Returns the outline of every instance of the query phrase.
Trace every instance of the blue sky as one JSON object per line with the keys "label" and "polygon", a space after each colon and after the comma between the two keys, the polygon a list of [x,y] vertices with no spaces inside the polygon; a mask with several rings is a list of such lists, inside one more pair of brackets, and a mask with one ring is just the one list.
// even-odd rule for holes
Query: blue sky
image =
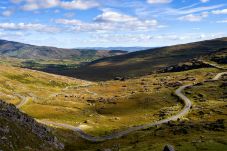
{"label": "blue sky", "polygon": [[171,45],[227,36],[227,4],[226,0],[5,0],[0,2],[0,33],[1,39],[4,39],[38,45],[55,46],[65,48],[87,47],[130,46],[146,46],[153,47]]}

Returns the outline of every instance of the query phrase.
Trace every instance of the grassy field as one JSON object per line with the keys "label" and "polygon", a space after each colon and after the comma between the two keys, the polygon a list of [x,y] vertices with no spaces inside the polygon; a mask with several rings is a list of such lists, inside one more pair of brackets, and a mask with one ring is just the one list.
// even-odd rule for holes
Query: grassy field
{"label": "grassy field", "polygon": [[[70,124],[79,127],[89,134],[99,136],[130,127],[157,121],[178,113],[182,109],[182,104],[173,93],[179,86],[202,81],[206,79],[212,79],[220,70],[213,68],[202,68],[193,70],[178,72],[154,74],[126,80],[112,80],[104,82],[92,82],[61,76],[11,66],[20,64],[24,60],[16,59],[3,59],[0,64],[0,99],[4,100],[9,103],[17,105],[22,101],[26,99],[27,101],[25,105],[21,107],[21,110],[36,119]],[[188,150],[214,150],[218,148],[220,151],[226,149],[226,141],[225,128],[213,129],[214,125],[226,118],[226,100],[223,99],[226,89],[219,86],[224,83],[224,80],[217,82],[207,82],[189,89],[185,92],[193,101],[193,109],[188,116],[181,121],[159,127],[133,133],[120,139],[95,144],[82,140],[75,134],[67,130],[54,128],[53,131],[66,145],[66,150],[101,150],[110,148],[114,150],[122,149],[120,150],[161,150],[165,144],[169,143],[174,145],[177,150],[187,151]]]}
{"label": "grassy field", "polygon": [[[223,151],[227,149],[227,137],[226,128],[227,124],[226,119],[227,110],[226,95],[227,91],[226,86],[226,77],[221,80],[214,82],[209,82],[201,83],[186,90],[185,95],[189,97],[193,102],[193,107],[191,111],[188,116],[180,121],[176,122],[172,122],[169,124],[163,125],[157,128],[153,128],[146,130],[135,132],[128,136],[124,137],[120,139],[108,141],[101,143],[90,143],[79,138],[70,132],[66,130],[56,130],[56,132],[63,140],[70,137],[72,141],[67,141],[66,150],[75,150],[76,147],[79,150],[103,150],[107,149],[127,151],[138,151],[136,150],[147,151],[151,150],[154,151],[158,151],[162,150],[165,144],[170,144],[174,145],[177,151],[189,151],[193,150],[198,151],[204,150],[209,151]],[[209,72],[217,72],[214,70],[209,70],[206,79],[213,76]],[[197,74],[201,74],[202,71],[197,70]],[[191,71],[186,73],[188,74],[196,71]]]}
{"label": "grassy field", "polygon": [[[20,103],[24,97],[28,98],[28,102],[20,109],[36,119],[54,121],[74,125],[79,127],[88,133],[95,135],[103,135],[129,127],[148,123],[162,119],[177,113],[182,107],[182,105],[175,96],[172,95],[175,89],[184,84],[200,81],[212,78],[219,70],[212,68],[199,69],[176,73],[171,73],[155,74],[123,81],[91,82],[79,80],[61,76],[53,75],[36,71],[8,66],[3,64],[0,69],[0,85],[1,93],[0,98],[8,102],[16,105]],[[121,139],[98,144],[92,144],[78,138],[76,135],[69,131],[61,129],[55,129],[55,133],[66,143],[66,150],[75,150],[79,149],[84,150],[97,148],[112,147],[120,142],[120,147],[124,150],[132,150],[130,143],[137,142],[135,139],[139,139],[138,146],[134,149],[159,148],[163,147],[164,141],[160,136],[153,136],[157,129],[153,128],[146,131],[140,131]],[[164,135],[168,130],[171,131],[171,128],[161,128],[160,135]],[[149,144],[153,144],[156,139],[158,143],[150,146]],[[155,138],[151,142],[150,138]],[[218,134],[215,131],[214,135]],[[177,137],[179,140],[181,137]]]}

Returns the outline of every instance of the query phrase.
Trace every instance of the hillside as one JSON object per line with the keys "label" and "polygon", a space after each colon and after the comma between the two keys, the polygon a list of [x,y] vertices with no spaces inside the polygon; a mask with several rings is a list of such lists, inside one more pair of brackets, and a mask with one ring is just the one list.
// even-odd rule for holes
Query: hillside
{"label": "hillside", "polygon": [[[9,103],[12,103],[20,107],[21,110],[30,116],[42,122],[55,122],[72,125],[80,128],[87,133],[92,135],[99,136],[126,129],[135,126],[161,120],[178,113],[181,109],[182,105],[172,93],[181,85],[189,83],[196,82],[213,77],[216,73],[221,72],[216,69],[211,68],[192,70],[184,72],[174,73],[164,73],[145,76],[141,78],[129,79],[125,81],[111,81],[99,83],[93,83],[76,79],[54,75],[36,71],[32,71],[27,69],[17,68],[4,65],[0,65],[0,99],[4,100]],[[168,139],[162,140],[164,138],[156,137],[153,133],[156,128],[146,131],[141,131],[130,134],[130,136],[119,139],[108,141],[101,143],[93,143],[83,140],[75,133],[69,130],[61,128],[53,129],[53,134],[57,136],[64,144],[67,151],[84,150],[102,150],[110,148],[117,145],[126,150],[130,150],[130,143],[138,141],[139,149],[144,148],[152,147],[152,150],[161,150],[162,146],[165,145]],[[20,131],[19,136],[24,137],[21,133],[24,131],[23,135],[28,133],[20,127],[16,130]],[[138,136],[145,137],[141,140],[138,140]],[[25,139],[24,141],[30,144],[30,141]],[[187,138],[186,142],[193,139]],[[147,146],[144,146],[143,142],[146,142]],[[158,140],[156,143],[151,140]],[[49,127],[54,125],[47,124]],[[24,102],[22,106],[19,103]],[[175,139],[176,143],[179,140]],[[171,144],[176,144],[171,141]],[[185,145],[180,142],[184,147]],[[13,124],[11,121],[9,124]],[[27,145],[33,148],[31,145]]]}
{"label": "hillside", "polygon": [[19,111],[14,105],[5,103],[4,102],[0,100],[0,140],[1,138],[0,145],[0,150],[8,151],[15,150],[50,150],[48,151],[54,150],[58,150],[63,149],[63,145],[60,143],[58,141],[50,132],[47,128],[42,125],[38,123],[33,119],[25,114]]}
{"label": "hillside", "polygon": [[222,65],[227,64],[227,48],[223,48],[218,51],[214,53],[210,54],[206,56],[201,57],[205,60],[209,60],[217,63]]}
{"label": "hillside", "polygon": [[[44,124],[51,127],[52,132],[64,145],[66,151],[71,151],[82,150],[86,151],[103,150],[158,150],[162,150],[164,145],[171,144],[178,150],[186,151],[191,150],[205,150],[209,151],[220,150],[226,150],[226,86],[226,77],[223,76],[219,81],[210,81],[214,76],[224,71],[216,68],[202,68],[179,72],[158,73],[141,77],[117,81],[113,80],[105,82],[90,82],[72,78],[65,77],[32,70],[15,67],[11,67],[10,64],[0,64],[0,100],[20,106],[20,110]],[[103,136],[122,131],[134,127],[166,119],[177,114],[182,110],[183,103],[172,93],[182,85],[197,83],[199,84],[184,90],[186,96],[190,98],[193,106],[188,115],[182,117],[177,121],[143,130],[133,132],[128,135],[121,138],[97,143],[87,141],[83,139],[75,132],[71,131],[72,126],[78,128],[87,134],[95,136]],[[26,141],[29,147],[34,148],[39,145],[39,138],[33,139],[33,134],[29,131],[19,126],[13,134],[26,139],[19,139],[21,147],[14,150],[23,150]],[[210,54],[215,57],[225,58],[226,54],[221,51]],[[70,127],[55,126],[56,124],[64,124]],[[10,120],[7,125],[15,124]],[[33,144],[30,140],[34,140],[38,145]],[[15,141],[13,136],[9,142]],[[0,119],[1,124],[6,122]],[[15,112],[20,112],[14,107]],[[226,64],[221,65],[226,67]],[[28,140],[25,138],[32,138]]]}
{"label": "hillside", "polygon": [[81,49],[85,49],[100,50],[121,50],[130,52],[137,51],[145,50],[153,48],[154,47],[86,47],[88,48],[85,47]]}
{"label": "hillside", "polygon": [[81,67],[76,71],[70,71],[66,72],[66,75],[75,76],[75,77],[90,80],[110,80],[116,77],[132,77],[146,75],[163,69],[169,66],[173,66],[182,63],[184,63],[192,59],[209,54],[218,50],[222,48],[227,48],[227,38],[220,38],[218,39],[210,40],[192,43],[172,46],[153,49],[142,51],[134,52],[119,56],[115,56],[101,59],[94,61],[86,65]]}
{"label": "hillside", "polygon": [[95,50],[69,49],[65,49],[52,47],[42,46],[37,46],[26,44],[15,42],[3,40],[0,40],[0,55],[3,56],[8,57],[12,57],[24,59],[76,59],[80,58],[87,59],[96,59],[98,58],[112,56],[127,53],[126,51],[115,51]]}

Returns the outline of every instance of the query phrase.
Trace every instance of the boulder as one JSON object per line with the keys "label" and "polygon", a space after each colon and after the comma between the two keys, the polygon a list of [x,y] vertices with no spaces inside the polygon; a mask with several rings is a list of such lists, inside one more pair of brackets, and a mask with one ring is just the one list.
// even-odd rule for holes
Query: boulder
{"label": "boulder", "polygon": [[164,149],[162,150],[165,151],[175,151],[174,147],[171,145],[165,145]]}

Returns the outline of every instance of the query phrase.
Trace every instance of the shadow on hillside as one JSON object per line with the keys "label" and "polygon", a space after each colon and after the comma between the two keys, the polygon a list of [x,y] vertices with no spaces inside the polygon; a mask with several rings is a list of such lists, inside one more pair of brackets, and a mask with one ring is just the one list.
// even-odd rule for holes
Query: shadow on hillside
{"label": "shadow on hillside", "polygon": [[[221,38],[217,39],[204,41],[186,44],[178,45],[147,50],[134,52],[123,55],[116,56],[99,59],[84,65],[78,66],[71,66],[57,65],[53,66],[47,65],[41,68],[31,68],[29,69],[40,70],[46,72],[62,75],[90,81],[106,81],[116,79],[124,79],[138,77],[154,73],[159,72],[166,69],[167,67],[171,67],[186,63],[191,61],[208,55],[208,56],[219,52],[223,53],[227,46],[227,38]],[[227,58],[223,58],[224,60]]]}

